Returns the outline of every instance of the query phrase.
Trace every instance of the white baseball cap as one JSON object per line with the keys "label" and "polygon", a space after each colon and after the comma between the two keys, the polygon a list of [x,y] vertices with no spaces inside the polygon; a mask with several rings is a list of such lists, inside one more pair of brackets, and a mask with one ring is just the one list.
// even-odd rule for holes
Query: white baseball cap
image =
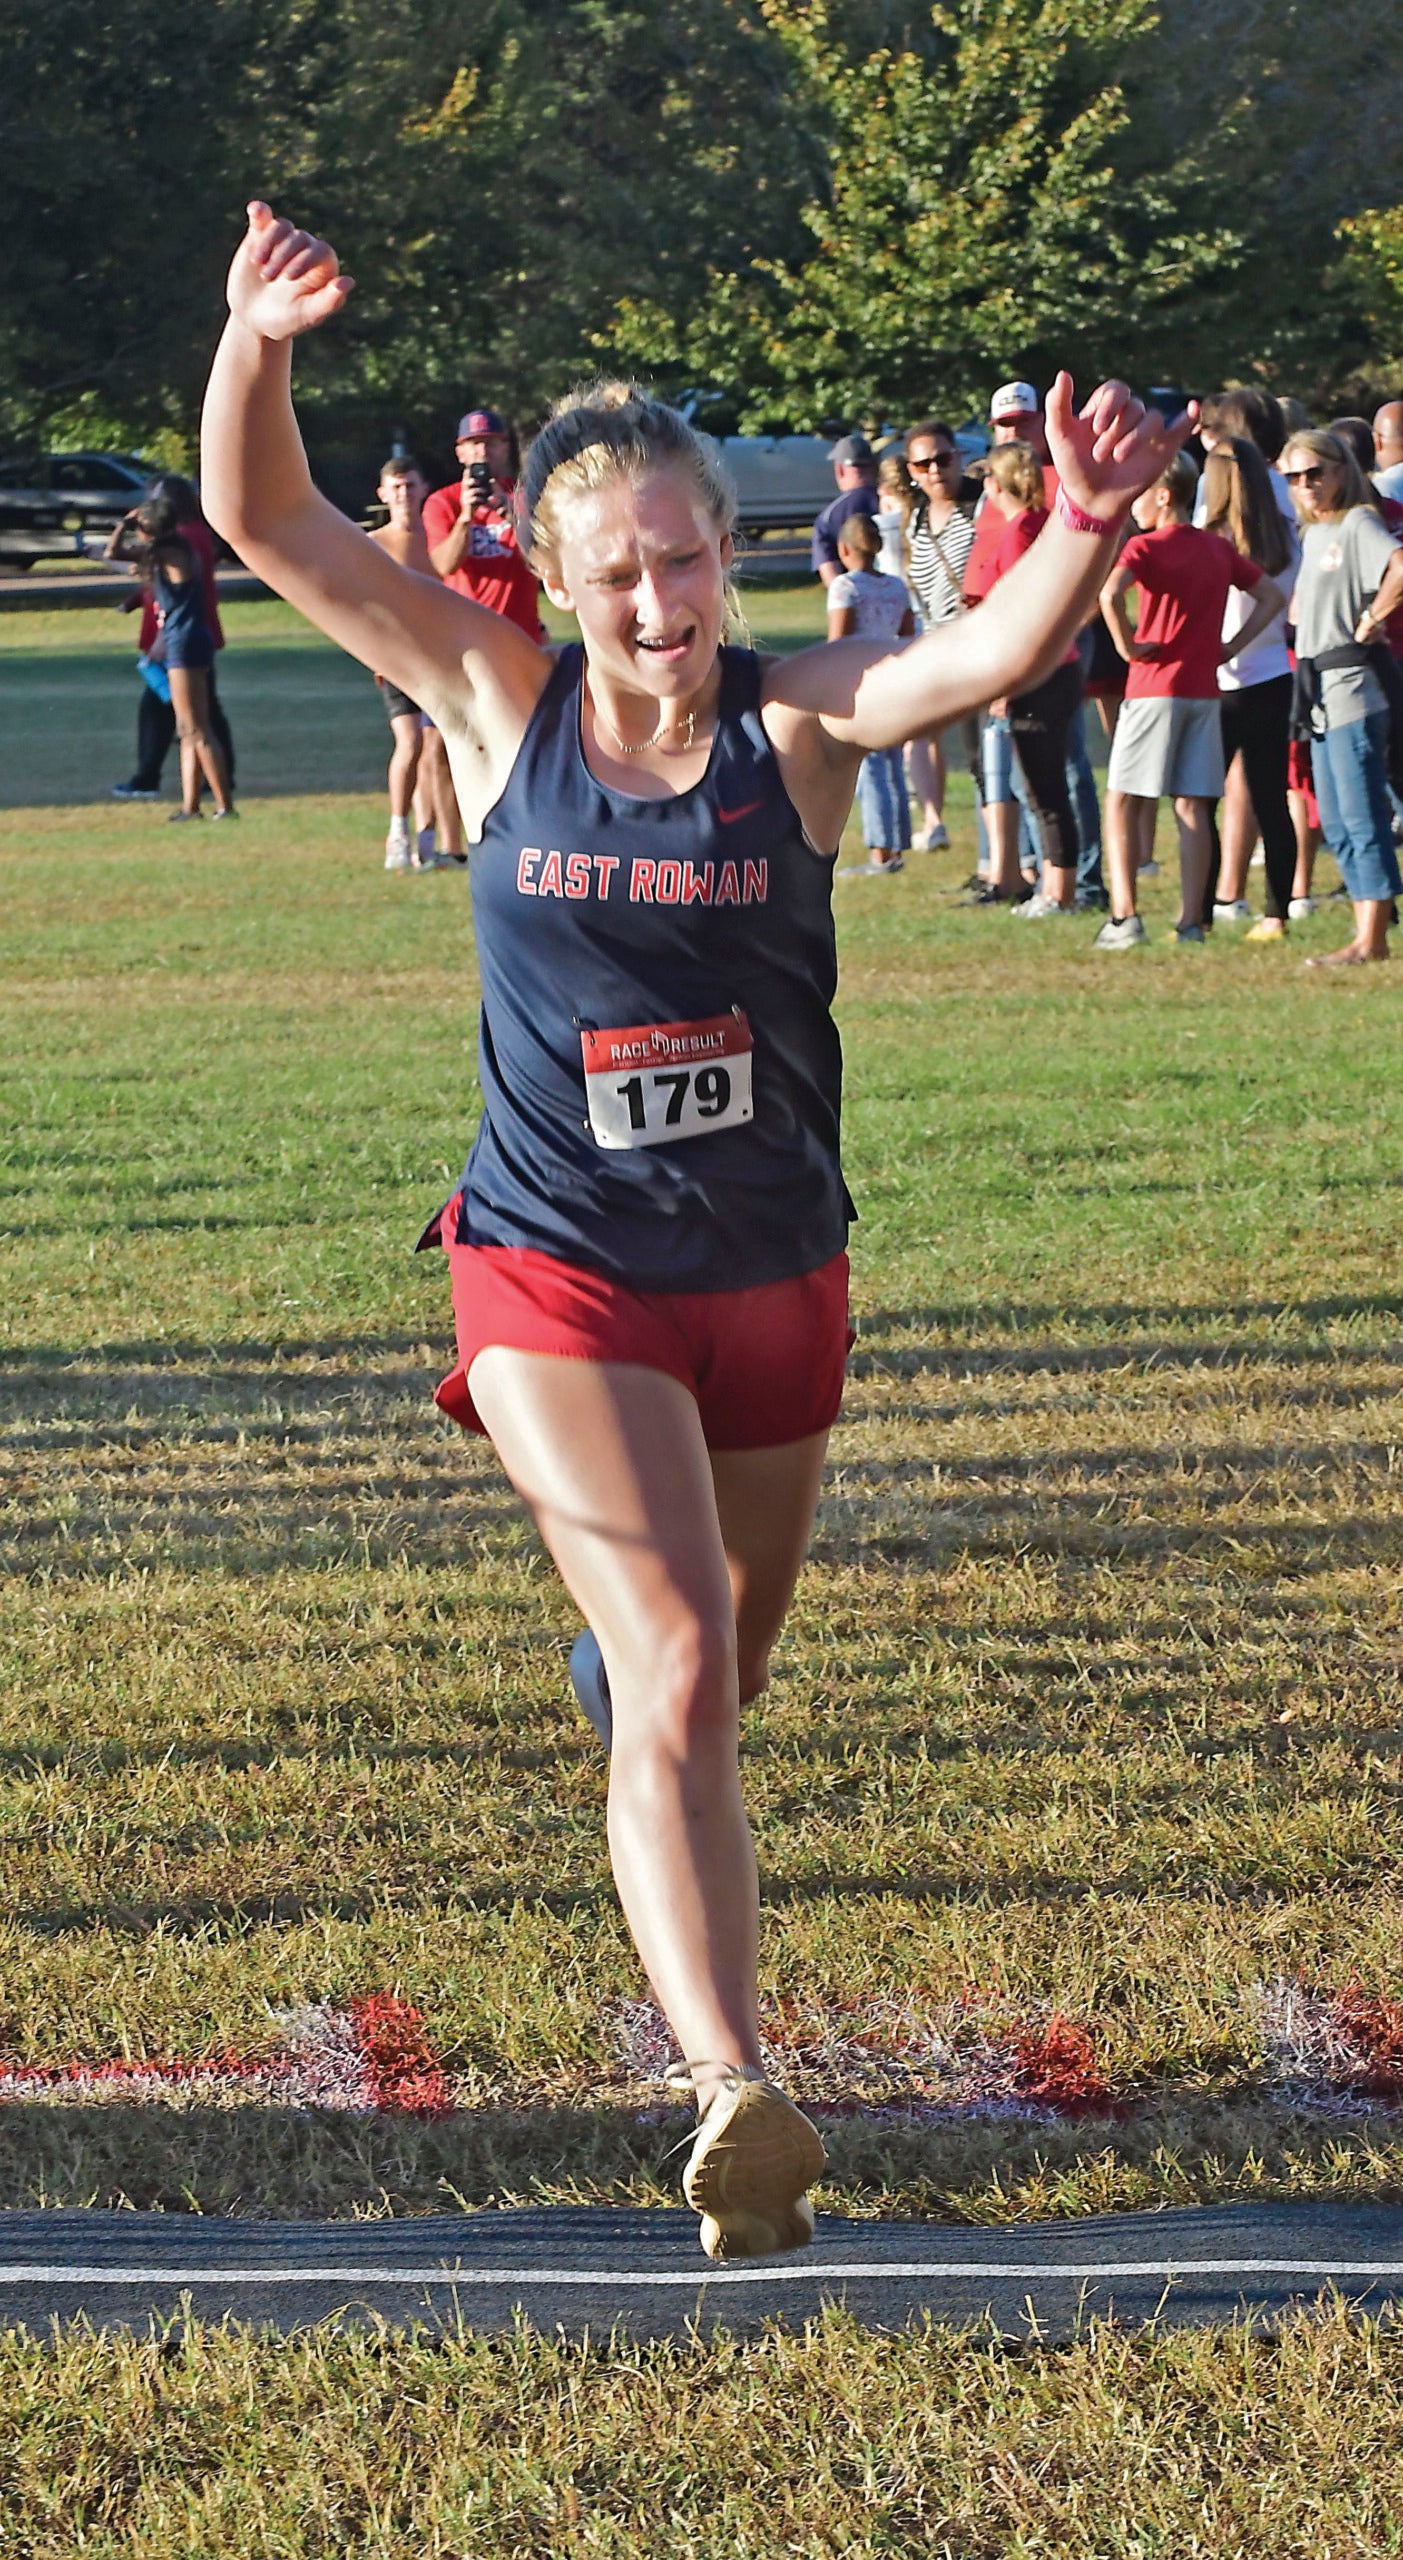
{"label": "white baseball cap", "polygon": [[1035,387],[1025,380],[1016,380],[1000,386],[994,393],[990,401],[989,416],[991,424],[1015,415],[1037,414],[1041,404]]}

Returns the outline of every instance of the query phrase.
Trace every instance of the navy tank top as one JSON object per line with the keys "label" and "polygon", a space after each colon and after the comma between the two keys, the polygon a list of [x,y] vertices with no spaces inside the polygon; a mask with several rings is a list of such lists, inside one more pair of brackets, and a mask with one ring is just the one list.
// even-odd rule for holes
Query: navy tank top
{"label": "navy tank top", "polygon": [[[676,798],[642,799],[607,788],[588,771],[581,742],[583,649],[575,643],[561,651],[503,791],[469,860],[482,993],[479,1059],[484,1112],[462,1181],[457,1242],[530,1248],[650,1291],[728,1291],[816,1270],[843,1249],[851,1207],[839,1163],[841,1051],[830,1009],[837,979],[829,858],[810,847],[760,717],[761,663],[752,651],[725,648],[712,752],[703,780]],[[648,1109],[685,1100],[690,1134],[640,1145],[628,1135],[628,1113],[641,1114],[644,1086],[621,1071],[612,1087],[624,1134],[603,1145],[592,1129],[581,1034],[711,1025],[676,1054],[723,1054],[727,1024],[749,1025],[753,1112],[742,1124],[707,1127],[735,1067],[658,1076]],[[637,1041],[640,1055],[670,1045]]]}
{"label": "navy tank top", "polygon": [[205,619],[203,587],[199,562],[190,546],[184,544],[186,577],[179,583],[171,581],[159,559],[152,564],[151,584],[160,608],[167,666],[197,670],[211,665],[214,653],[212,639]]}

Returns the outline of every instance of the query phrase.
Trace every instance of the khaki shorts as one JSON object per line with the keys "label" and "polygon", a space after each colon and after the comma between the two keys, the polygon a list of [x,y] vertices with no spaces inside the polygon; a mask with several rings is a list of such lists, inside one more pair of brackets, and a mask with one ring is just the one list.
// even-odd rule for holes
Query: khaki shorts
{"label": "khaki shorts", "polygon": [[1179,796],[1217,799],[1223,792],[1225,772],[1219,700],[1153,696],[1124,701],[1118,714],[1109,760],[1107,788],[1154,799]]}

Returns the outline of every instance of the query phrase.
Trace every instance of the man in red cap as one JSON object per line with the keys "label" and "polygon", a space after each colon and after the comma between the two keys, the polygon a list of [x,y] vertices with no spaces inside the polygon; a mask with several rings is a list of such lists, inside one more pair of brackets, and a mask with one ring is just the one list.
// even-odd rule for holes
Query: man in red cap
{"label": "man in red cap", "polygon": [[423,525],[434,569],[447,585],[475,602],[517,623],[536,641],[546,638],[539,614],[537,583],[518,548],[513,511],[512,445],[504,420],[494,409],[472,409],[460,419],[456,447],[462,478],[430,494],[423,507]]}

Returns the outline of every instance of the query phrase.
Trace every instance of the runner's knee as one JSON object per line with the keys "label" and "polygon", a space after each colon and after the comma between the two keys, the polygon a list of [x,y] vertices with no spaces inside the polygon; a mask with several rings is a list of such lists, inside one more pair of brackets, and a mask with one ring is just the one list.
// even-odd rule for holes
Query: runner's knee
{"label": "runner's knee", "polygon": [[737,1709],[736,1647],[733,1628],[698,1617],[688,1619],[639,1652],[637,1659],[610,1676],[617,1711],[621,1698],[634,1689],[644,1709],[643,1728],[649,1740],[662,1743],[681,1757],[735,1725]]}

